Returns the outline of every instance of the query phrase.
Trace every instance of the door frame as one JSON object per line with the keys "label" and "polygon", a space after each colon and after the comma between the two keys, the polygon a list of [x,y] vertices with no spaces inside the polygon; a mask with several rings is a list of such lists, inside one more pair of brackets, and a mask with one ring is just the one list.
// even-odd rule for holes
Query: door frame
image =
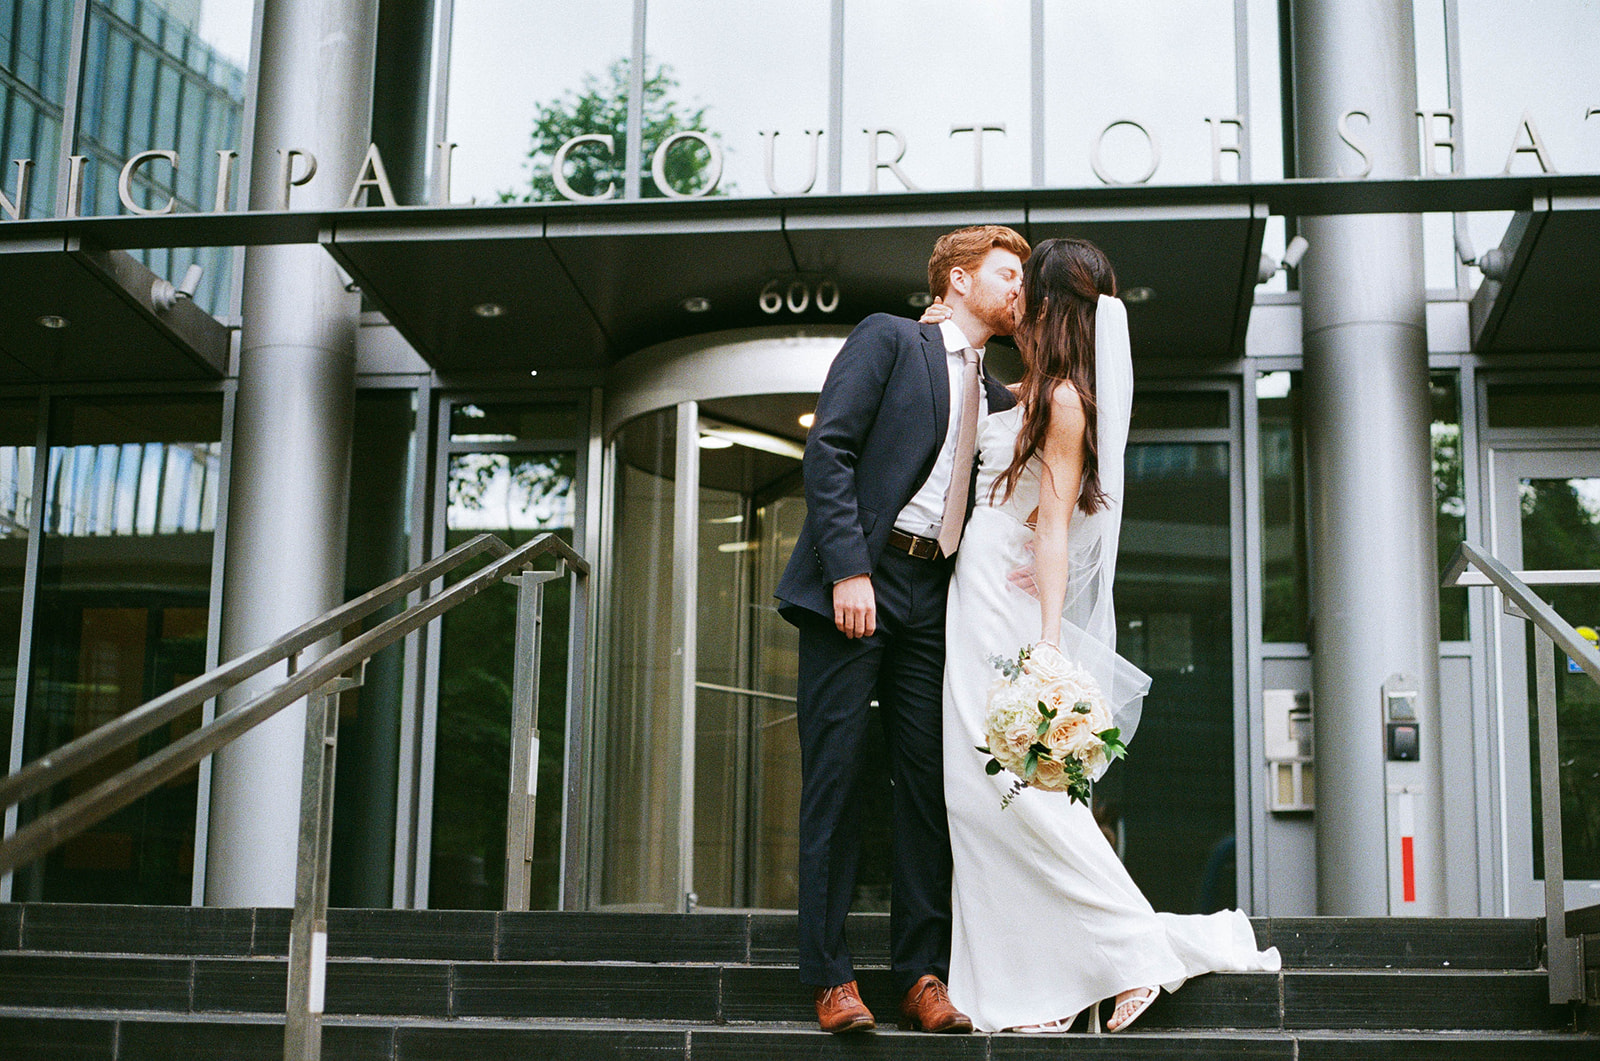
{"label": "door frame", "polygon": [[[1496,771],[1499,792],[1497,804],[1503,913],[1509,916],[1535,917],[1544,914],[1544,883],[1533,876],[1531,762],[1527,696],[1526,621],[1506,614],[1495,599],[1486,608],[1494,634],[1490,641],[1492,705],[1497,730]],[[1487,446],[1485,489],[1490,553],[1515,570],[1523,569],[1519,485],[1522,478],[1571,478],[1600,476],[1600,434],[1566,436],[1558,438],[1492,440]],[[1567,879],[1565,896],[1568,908],[1600,902],[1600,881]]]}

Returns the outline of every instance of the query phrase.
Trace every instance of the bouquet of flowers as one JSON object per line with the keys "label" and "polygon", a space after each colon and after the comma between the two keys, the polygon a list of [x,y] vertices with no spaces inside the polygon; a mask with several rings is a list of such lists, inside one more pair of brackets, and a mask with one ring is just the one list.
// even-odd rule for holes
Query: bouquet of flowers
{"label": "bouquet of flowers", "polygon": [[1066,659],[1053,645],[1024,646],[1015,659],[989,658],[1001,675],[989,692],[985,729],[987,743],[976,750],[991,756],[985,768],[991,777],[1005,769],[1019,778],[1002,800],[1003,809],[1025,787],[1067,792],[1072,799],[1089,804],[1092,781],[1101,776],[1112,760],[1123,757],[1126,750],[1099,685],[1086,669]]}

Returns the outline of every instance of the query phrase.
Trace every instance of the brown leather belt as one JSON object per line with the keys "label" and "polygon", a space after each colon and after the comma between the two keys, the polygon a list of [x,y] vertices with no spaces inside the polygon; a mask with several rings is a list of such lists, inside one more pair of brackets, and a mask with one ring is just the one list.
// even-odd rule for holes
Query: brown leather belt
{"label": "brown leather belt", "polygon": [[913,535],[892,528],[888,535],[887,544],[917,559],[940,559],[941,555],[939,544],[936,539]]}

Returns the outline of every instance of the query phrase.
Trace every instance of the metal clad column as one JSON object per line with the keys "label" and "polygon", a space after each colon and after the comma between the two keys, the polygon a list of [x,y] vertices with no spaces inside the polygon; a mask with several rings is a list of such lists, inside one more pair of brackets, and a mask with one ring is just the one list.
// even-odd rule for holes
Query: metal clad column
{"label": "metal clad column", "polygon": [[[347,292],[331,258],[318,246],[251,247],[246,255],[242,310],[243,320],[222,610],[221,650],[224,660],[248,651],[342,601],[358,296]],[[265,0],[262,13],[250,209],[284,209],[286,152],[298,151],[289,179],[300,179],[315,155],[316,175],[292,191],[292,209],[331,209],[343,206],[368,145],[377,12],[377,0]],[[304,713],[303,704],[290,708],[215,757],[205,895],[209,905],[293,906]],[[236,706],[253,694],[249,685],[223,707]]]}
{"label": "metal clad column", "polygon": [[[1311,243],[1301,269],[1311,536],[1319,910],[1328,915],[1444,914],[1445,904],[1438,695],[1438,603],[1421,218],[1410,214],[1301,218],[1300,231]],[[1292,0],[1297,177],[1405,177],[1419,173],[1413,12],[1411,0]],[[1413,685],[1422,745],[1416,762],[1387,763],[1384,688],[1397,674]],[[1402,900],[1398,811],[1405,810],[1415,841],[1404,845],[1412,862],[1415,901]]]}

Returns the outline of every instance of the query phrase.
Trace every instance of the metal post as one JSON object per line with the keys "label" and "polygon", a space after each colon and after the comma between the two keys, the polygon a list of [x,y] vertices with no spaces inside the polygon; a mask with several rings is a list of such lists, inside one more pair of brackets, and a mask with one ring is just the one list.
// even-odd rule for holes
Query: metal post
{"label": "metal post", "polygon": [[[222,591],[221,656],[227,659],[251,650],[343,600],[359,296],[347,290],[330,256],[318,246],[255,246],[247,249],[227,524],[228,544]],[[262,0],[259,10],[257,98],[248,202],[252,210],[284,209],[286,151],[310,152],[318,161],[314,180],[303,155],[288,179],[308,179],[292,191],[296,209],[337,209],[343,205],[369,140],[377,0]],[[206,902],[220,906],[284,906],[294,887],[295,810],[292,799],[299,709],[292,708],[216,755],[213,766],[206,880]],[[221,701],[218,713],[231,710],[265,687],[266,678]]]}
{"label": "metal post", "polygon": [[[1441,721],[1438,676],[1438,599],[1421,219],[1416,215],[1366,214],[1298,219],[1311,248],[1301,267],[1313,609],[1313,692],[1316,705],[1318,906],[1323,915],[1445,914]],[[1400,0],[1291,0],[1297,175],[1395,178],[1415,175],[1418,165],[1412,3]],[[1383,686],[1395,674],[1413,677],[1421,747],[1417,761],[1389,761],[1385,743]],[[1404,829],[1395,807],[1387,820],[1373,818],[1391,785],[1408,788],[1413,811],[1412,888],[1397,886],[1387,854]]]}
{"label": "metal post", "polygon": [[304,755],[302,774],[295,906],[291,925],[284,1047],[284,1061],[319,1061],[321,1050],[321,1027],[326,981],[328,889],[338,722],[337,697],[340,692],[361,685],[364,662],[353,677],[339,678],[325,684],[307,697]]}
{"label": "metal post", "polygon": [[544,584],[565,576],[565,565],[560,563],[554,571],[542,572],[527,571],[504,580],[516,585],[518,596],[514,641],[514,663],[510,741],[510,763],[505,860],[504,910],[529,910],[538,776],[539,737],[537,727]]}
{"label": "metal post", "polygon": [[1544,866],[1549,999],[1553,1005],[1583,1000],[1581,956],[1576,941],[1568,937],[1566,930],[1565,883],[1559,769],[1557,709],[1555,699],[1555,647],[1550,635],[1536,624],[1532,624],[1534,636],[1542,831]]}

